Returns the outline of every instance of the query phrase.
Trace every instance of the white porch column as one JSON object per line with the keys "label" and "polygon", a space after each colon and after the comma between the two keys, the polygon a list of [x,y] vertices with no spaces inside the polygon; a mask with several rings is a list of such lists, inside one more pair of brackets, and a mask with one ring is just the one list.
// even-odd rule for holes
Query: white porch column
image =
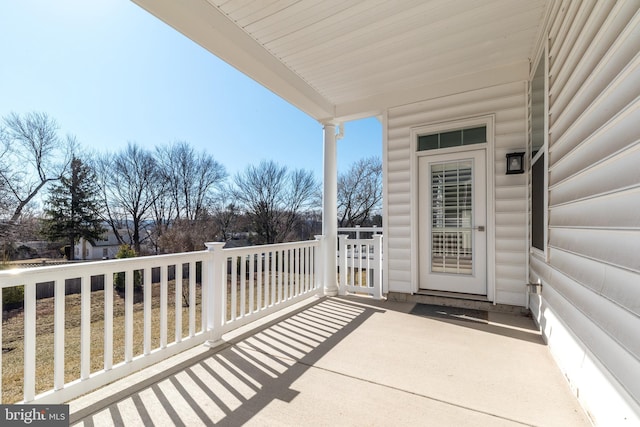
{"label": "white porch column", "polygon": [[324,254],[323,258],[325,287],[325,295],[334,296],[338,294],[337,277],[337,263],[336,259],[337,243],[337,155],[336,132],[336,125],[332,123],[324,123],[324,160],[323,167],[324,171],[323,192],[323,208],[322,217],[324,238],[323,243]]}

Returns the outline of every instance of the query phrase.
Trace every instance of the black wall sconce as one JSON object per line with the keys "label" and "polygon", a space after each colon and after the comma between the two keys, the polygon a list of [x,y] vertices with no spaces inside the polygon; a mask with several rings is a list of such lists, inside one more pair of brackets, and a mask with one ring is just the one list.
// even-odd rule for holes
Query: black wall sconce
{"label": "black wall sconce", "polygon": [[510,153],[506,154],[507,161],[506,174],[520,174],[524,173],[524,152],[518,152],[514,153]]}

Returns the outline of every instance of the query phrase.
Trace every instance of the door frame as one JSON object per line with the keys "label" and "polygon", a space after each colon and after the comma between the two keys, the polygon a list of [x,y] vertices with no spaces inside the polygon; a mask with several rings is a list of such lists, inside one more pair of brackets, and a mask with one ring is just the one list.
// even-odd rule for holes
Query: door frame
{"label": "door frame", "polygon": [[[487,199],[486,208],[486,231],[487,255],[486,264],[487,294],[486,298],[490,301],[495,301],[496,292],[495,269],[495,114],[486,115],[459,119],[455,119],[412,127],[410,135],[411,141],[410,183],[411,203],[410,221],[411,261],[411,277],[413,293],[419,292],[419,264],[420,260],[419,247],[419,179],[418,175],[419,171],[418,163],[419,157],[432,154],[463,153],[467,151],[486,149],[486,195]],[[483,144],[476,144],[465,146],[425,151],[418,151],[418,137],[422,135],[456,130],[475,126],[486,126],[487,132],[487,142]]]}

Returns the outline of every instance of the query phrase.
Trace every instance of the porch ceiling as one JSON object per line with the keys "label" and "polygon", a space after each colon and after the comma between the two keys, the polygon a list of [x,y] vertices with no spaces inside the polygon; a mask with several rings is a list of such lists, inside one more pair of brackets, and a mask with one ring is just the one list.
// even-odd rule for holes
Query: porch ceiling
{"label": "porch ceiling", "polygon": [[257,0],[132,0],[205,48],[318,120],[338,118],[344,120],[376,114],[389,107],[454,92],[527,78],[536,40],[549,0],[397,0]]}

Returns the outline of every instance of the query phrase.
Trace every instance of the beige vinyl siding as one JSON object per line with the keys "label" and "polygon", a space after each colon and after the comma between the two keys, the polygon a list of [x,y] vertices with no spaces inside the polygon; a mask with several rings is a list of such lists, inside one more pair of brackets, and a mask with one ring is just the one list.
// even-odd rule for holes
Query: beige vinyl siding
{"label": "beige vinyl siding", "polygon": [[415,127],[485,115],[495,115],[495,144],[494,148],[495,162],[495,251],[496,302],[525,306],[526,265],[527,250],[526,239],[526,175],[505,175],[506,153],[514,151],[524,151],[526,140],[525,129],[526,95],[524,82],[515,82],[434,99],[390,109],[387,116],[387,173],[388,245],[387,254],[389,266],[388,281],[389,290],[399,292],[414,292],[417,286],[412,280],[411,249],[411,214],[412,210],[411,187],[411,164],[416,142],[411,140],[411,129]]}
{"label": "beige vinyl siding", "polygon": [[[640,409],[640,255],[640,42],[640,0],[579,2],[577,12],[573,3],[555,9],[549,36],[549,176],[548,199],[549,232],[547,261],[535,253],[531,259],[532,279],[543,279],[542,298],[577,338],[584,350],[619,385],[614,388],[624,390],[622,400]],[[597,390],[590,390],[582,383],[581,398],[589,400],[588,405],[598,405]],[[578,374],[567,373],[570,381],[579,383]]]}

